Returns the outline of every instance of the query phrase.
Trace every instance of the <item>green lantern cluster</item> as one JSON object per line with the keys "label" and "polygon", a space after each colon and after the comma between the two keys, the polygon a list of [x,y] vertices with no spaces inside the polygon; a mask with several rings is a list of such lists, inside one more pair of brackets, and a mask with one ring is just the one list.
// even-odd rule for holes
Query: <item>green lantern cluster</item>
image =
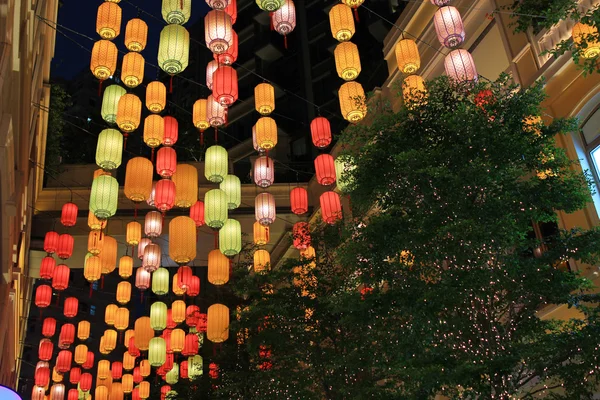
{"label": "green lantern cluster", "polygon": [[224,147],[217,145],[213,145],[206,150],[205,159],[205,178],[211,182],[218,183],[223,181],[228,172],[228,153]]}
{"label": "green lantern cluster", "polygon": [[226,223],[228,216],[228,201],[226,193],[222,190],[218,189],[211,189],[205,195],[205,222],[210,228],[219,229]]}
{"label": "green lantern cluster", "polygon": [[173,368],[168,372],[167,373],[165,379],[168,384],[172,385],[177,383],[179,378],[179,367],[178,363],[173,363]]}
{"label": "green lantern cluster", "polygon": [[118,85],[109,85],[105,90],[103,96],[101,108],[101,116],[107,123],[112,124],[116,123],[117,112],[119,99],[125,94],[126,94],[126,90]]}
{"label": "green lantern cluster", "polygon": [[103,129],[98,138],[96,153],[96,164],[101,168],[105,170],[112,170],[117,168],[121,165],[123,148],[123,136],[117,129]]}
{"label": "green lantern cluster", "polygon": [[227,219],[225,223],[219,232],[219,248],[222,253],[226,256],[231,257],[237,255],[241,251],[242,245],[241,227],[240,223],[236,220],[232,219]]}
{"label": "green lantern cluster", "polygon": [[119,185],[116,179],[108,175],[101,175],[94,179],[92,185],[89,206],[89,208],[98,219],[106,219],[111,217],[116,213],[117,209],[119,189]]}
{"label": "green lantern cluster", "polygon": [[241,184],[240,180],[237,176],[233,175],[226,175],[222,182],[220,184],[220,189],[226,193],[228,205],[228,209],[235,209],[239,207],[241,203]]}

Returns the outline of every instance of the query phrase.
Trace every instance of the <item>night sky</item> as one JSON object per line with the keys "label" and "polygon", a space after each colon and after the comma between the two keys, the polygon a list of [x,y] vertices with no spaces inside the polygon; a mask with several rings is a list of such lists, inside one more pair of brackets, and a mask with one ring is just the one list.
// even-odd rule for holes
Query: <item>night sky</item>
{"label": "night sky", "polygon": [[[52,78],[63,78],[68,80],[84,69],[89,68],[90,53],[81,48],[71,40],[72,39],[91,51],[94,42],[77,34],[59,27],[70,39],[57,32],[55,53],[51,69]],[[148,24],[149,30],[147,47],[141,53],[151,64],[156,64],[158,45],[160,32],[165,23],[161,15],[161,0],[123,0],[119,4],[122,10],[122,17],[121,32],[117,38],[113,40],[120,50],[125,51],[123,43],[125,28],[127,21],[138,16],[136,6],[153,15],[153,17],[142,12],[139,17]],[[96,40],[101,39],[95,30],[97,9],[104,0],[62,0],[58,12],[58,24]],[[193,1],[192,6],[192,15],[190,20],[184,25],[188,28],[207,13],[209,8],[205,1]],[[146,74],[154,79],[156,73],[156,69],[146,66]],[[204,38],[195,38],[202,41]]]}

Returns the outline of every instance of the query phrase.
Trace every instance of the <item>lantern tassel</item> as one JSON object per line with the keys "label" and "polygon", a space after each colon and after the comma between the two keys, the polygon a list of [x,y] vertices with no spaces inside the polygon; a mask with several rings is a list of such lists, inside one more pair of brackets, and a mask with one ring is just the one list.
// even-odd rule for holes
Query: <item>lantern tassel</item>
{"label": "lantern tassel", "polygon": [[104,285],[104,273],[101,278],[101,289],[103,289]]}
{"label": "lantern tassel", "polygon": [[354,15],[356,22],[360,22],[358,13],[357,8],[356,6],[353,10],[354,11]]}
{"label": "lantern tassel", "polygon": [[270,30],[273,31],[274,31],[273,14],[275,13],[271,12],[269,13],[270,25]]}
{"label": "lantern tassel", "polygon": [[288,48],[287,35],[284,35],[284,47],[287,51]]}
{"label": "lantern tassel", "polygon": [[151,162],[154,163],[155,148],[153,147],[151,151]]}
{"label": "lantern tassel", "polygon": [[173,75],[170,76],[169,92],[171,94],[173,91]]}
{"label": "lantern tassel", "polygon": [[101,80],[99,81],[98,92],[98,96],[99,98],[102,94],[102,91],[103,81]]}

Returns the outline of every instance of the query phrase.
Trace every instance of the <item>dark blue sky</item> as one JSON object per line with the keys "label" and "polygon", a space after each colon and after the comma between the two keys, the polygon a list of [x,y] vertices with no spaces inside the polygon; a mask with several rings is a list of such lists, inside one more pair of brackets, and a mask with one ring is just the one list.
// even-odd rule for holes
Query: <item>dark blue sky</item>
{"label": "dark blue sky", "polygon": [[[138,16],[148,24],[149,30],[147,48],[141,53],[151,64],[156,64],[158,45],[160,32],[164,25],[164,21],[161,15],[162,0],[123,0],[119,4],[122,10],[121,34],[113,40],[120,50],[125,50],[123,43],[126,21],[139,15],[135,5],[154,16],[142,13]],[[95,30],[97,9],[103,0],[63,0],[58,12],[58,24],[83,34],[96,40],[101,39]],[[51,76],[70,79],[84,69],[89,67],[90,53],[84,50],[63,35],[57,32],[55,54],[52,63]],[[209,8],[205,1],[192,1],[192,18],[184,25],[188,28],[207,13]],[[89,50],[94,46],[92,41],[75,33],[64,30],[59,27],[67,35]],[[154,78],[155,72],[152,68],[146,67],[146,75]],[[197,40],[205,40],[203,38],[197,38]]]}

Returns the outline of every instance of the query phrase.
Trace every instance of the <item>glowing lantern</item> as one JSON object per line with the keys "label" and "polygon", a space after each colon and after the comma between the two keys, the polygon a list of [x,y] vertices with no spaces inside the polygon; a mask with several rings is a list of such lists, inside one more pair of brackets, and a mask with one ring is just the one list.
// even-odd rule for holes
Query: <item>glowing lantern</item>
{"label": "glowing lantern", "polygon": [[105,323],[108,325],[114,325],[114,323],[116,316],[116,311],[118,310],[118,306],[114,304],[109,304],[105,309]]}
{"label": "glowing lantern", "polygon": [[152,367],[160,367],[165,363],[166,359],[166,344],[164,339],[160,337],[155,337],[150,340],[149,347],[148,361]]}
{"label": "glowing lantern", "polygon": [[[105,346],[108,351],[113,351],[116,347],[117,335],[117,331],[110,329],[106,329],[104,334],[105,342]],[[117,312],[115,314],[115,319],[118,312],[119,308],[117,308]]]}
{"label": "glowing lantern", "polygon": [[150,323],[153,330],[157,330],[161,331],[166,328],[167,320],[167,307],[165,303],[161,302],[155,302],[151,305],[150,312]]}
{"label": "glowing lantern", "polygon": [[318,148],[325,148],[330,144],[332,140],[331,129],[329,121],[325,118],[319,116],[312,120],[310,125],[312,141],[314,145]]}
{"label": "glowing lantern", "polygon": [[189,61],[189,33],[183,26],[172,24],[163,28],[161,32],[158,53],[158,59],[159,65],[163,71],[170,75],[178,74],[187,68]]}
{"label": "glowing lantern", "polygon": [[116,381],[112,383],[111,388],[110,400],[123,400],[124,398],[124,393],[121,382]]}
{"label": "glowing lantern", "polygon": [[327,154],[321,154],[315,158],[314,165],[315,163],[316,176],[318,183],[325,186],[329,185],[335,182],[336,178],[335,170],[334,159],[331,155]]}
{"label": "glowing lantern", "polygon": [[[82,373],[81,372],[81,368],[77,367],[73,367],[69,372],[69,380],[71,384],[78,384],[80,381]],[[85,356],[87,361],[87,351]]]}
{"label": "glowing lantern", "polygon": [[142,267],[139,267],[136,271],[135,287],[142,291],[143,291],[149,288],[150,286],[151,274]]}
{"label": "glowing lantern", "polygon": [[196,327],[197,331],[201,333],[205,333],[207,329],[207,314],[205,313],[201,313],[200,312],[198,320],[199,319],[198,323]]}
{"label": "glowing lantern", "polygon": [[274,165],[273,160],[266,156],[261,156],[256,159],[254,163],[254,168],[253,175],[255,183],[258,186],[264,188],[271,186],[273,184],[275,172],[274,171]]}
{"label": "glowing lantern", "polygon": [[223,180],[220,184],[220,189],[226,193],[228,201],[228,208],[233,209],[237,208],[241,203],[241,183],[238,177],[234,175],[226,175]]}
{"label": "glowing lantern", "polygon": [[256,219],[260,224],[265,226],[269,225],[275,221],[276,215],[275,201],[273,195],[269,193],[261,193],[256,196],[255,201],[255,215]]}
{"label": "glowing lantern", "polygon": [[105,386],[96,386],[94,394],[94,399],[97,400],[109,400],[109,391],[107,387]]}
{"label": "glowing lantern", "polygon": [[53,257],[47,256],[42,259],[42,261],[40,267],[40,277],[43,279],[51,279],[53,275],[56,264],[56,262]]}
{"label": "glowing lantern", "polygon": [[114,327],[119,331],[123,331],[127,329],[129,324],[129,311],[126,307],[121,307],[117,310]]}
{"label": "glowing lantern", "polygon": [[465,38],[465,32],[463,23],[459,12],[455,7],[449,6],[445,6],[439,8],[434,15],[433,20],[439,42],[444,46],[448,48],[454,48],[462,44]]}
{"label": "glowing lantern", "polygon": [[123,392],[127,394],[131,393],[133,389],[133,376],[130,374],[124,374],[121,380]]}
{"label": "glowing lantern", "polygon": [[[185,379],[189,378],[188,371],[188,361],[186,360],[187,361],[182,361],[180,364],[180,378]],[[188,348],[187,335],[186,338],[186,345],[181,353],[185,355],[186,352]],[[192,335],[196,337],[196,341],[198,338],[196,335]]]}
{"label": "glowing lantern", "polygon": [[267,150],[269,150],[275,147],[277,143],[277,126],[275,120],[269,117],[262,117],[257,120],[256,126],[256,133],[257,143],[260,148]]}
{"label": "glowing lantern", "polygon": [[158,295],[164,295],[168,293],[169,287],[169,273],[167,269],[163,268],[159,268],[153,272],[152,277],[152,292]]}
{"label": "glowing lantern", "polygon": [[341,42],[347,41],[351,39],[355,32],[355,27],[353,18],[351,8],[343,4],[337,4],[331,8],[329,15],[330,25],[332,34],[335,39]]}
{"label": "glowing lantern", "polygon": [[56,266],[52,280],[52,288],[58,291],[65,290],[68,286],[69,281],[70,271],[69,267],[63,264],[61,264]]}
{"label": "glowing lantern", "polygon": [[155,205],[158,210],[164,213],[172,208],[175,202],[176,194],[176,188],[175,184],[172,180],[166,179],[161,179],[156,183],[155,192]]}
{"label": "glowing lantern", "polygon": [[[175,274],[173,278],[172,287],[172,291],[175,295],[180,296],[184,295],[186,292],[186,290],[180,287],[178,283],[177,274]],[[168,328],[171,328],[171,326],[169,326],[169,321],[168,323]],[[168,311],[171,312],[171,310]]]}
{"label": "glowing lantern", "polygon": [[294,214],[298,215],[302,215],[308,211],[308,194],[306,188],[297,187],[292,189],[290,193],[290,199],[291,209]]}
{"label": "glowing lantern", "polygon": [[94,353],[90,351],[88,351],[87,359],[85,363],[82,366],[83,369],[91,369],[94,365]]}
{"label": "glowing lantern", "polygon": [[206,150],[205,159],[205,176],[209,181],[217,183],[222,182],[228,171],[228,155],[226,149],[218,145],[213,145]]}
{"label": "glowing lantern", "polygon": [[361,66],[358,48],[356,45],[350,42],[344,42],[337,45],[334,51],[337,72],[339,77],[347,81],[351,81],[357,78],[361,71]]}
{"label": "glowing lantern", "polygon": [[260,246],[265,245],[269,242],[270,239],[269,228],[270,227],[266,226],[261,225],[258,221],[253,224],[253,240],[255,244]]}
{"label": "glowing lantern", "polygon": [[225,122],[227,110],[227,108],[219,103],[211,95],[207,100],[207,109],[208,119],[211,126],[216,127],[222,126]]}
{"label": "glowing lantern", "polygon": [[72,235],[67,234],[63,234],[59,236],[59,240],[57,250],[57,254],[59,258],[63,259],[68,259],[72,255],[74,244],[74,239]]}
{"label": "glowing lantern", "polygon": [[[171,336],[171,345],[173,352],[177,352],[178,353],[182,351],[185,344],[185,332],[181,329],[177,328],[172,331]],[[184,316],[185,314],[185,308],[184,310]]]}
{"label": "glowing lantern", "polygon": [[152,243],[147,246],[144,251],[144,254],[142,262],[142,266],[147,272],[152,272],[159,268],[161,260],[162,255],[160,245]]}
{"label": "glowing lantern", "polygon": [[186,23],[189,19],[191,15],[191,0],[162,0],[162,15],[164,20],[169,24],[177,24],[182,25]]}
{"label": "glowing lantern", "polygon": [[195,379],[203,374],[203,360],[201,356],[200,355],[196,355],[188,358],[188,374],[190,379]]}
{"label": "glowing lantern", "polygon": [[[206,71],[206,84],[210,91],[213,87],[213,76],[219,65],[218,61],[214,60],[212,60],[207,64]],[[214,97],[210,96],[209,95],[209,99]]]}
{"label": "glowing lantern", "polygon": [[49,384],[50,380],[50,368],[47,366],[43,367],[36,368],[34,377],[34,381],[36,386],[44,387]]}
{"label": "glowing lantern", "polygon": [[103,228],[104,224],[105,221],[101,221],[95,216],[91,210],[88,213],[88,227],[92,230],[99,230]]}
{"label": "glowing lantern", "polygon": [[66,391],[65,386],[62,384],[55,384],[51,386],[50,391],[50,400],[64,400],[64,396]]}
{"label": "glowing lantern", "polygon": [[196,227],[194,221],[190,218],[186,216],[178,216],[171,220],[169,224],[169,255],[173,261],[179,264],[185,264],[196,258]]}
{"label": "glowing lantern", "polygon": [[210,127],[208,119],[207,108],[207,99],[199,99],[194,103],[193,108],[193,120],[194,126],[198,129],[203,132],[205,130]]}
{"label": "glowing lantern", "polygon": [[213,98],[219,103],[225,106],[229,106],[237,100],[238,96],[238,79],[236,70],[230,66],[222,65],[213,73]]}
{"label": "glowing lantern", "polygon": [[107,40],[100,40],[95,42],[92,51],[90,66],[90,69],[96,78],[102,81],[108,79],[115,72],[117,64],[118,52],[117,47],[111,42]]}
{"label": "glowing lantern", "polygon": [[107,379],[110,375],[110,362],[107,360],[100,360],[98,363],[98,367],[97,374],[98,378],[102,380]]}
{"label": "glowing lantern", "polygon": [[229,267],[230,261],[220,250],[216,249],[209,252],[208,257],[208,280],[211,284],[216,285],[223,285],[229,281]]}
{"label": "glowing lantern", "polygon": [[[296,26],[296,12],[294,4],[292,0],[285,0],[284,4],[277,10],[272,14],[272,19],[273,29],[277,32],[285,37],[293,31]],[[286,37],[285,42],[287,48],[287,39]]]}
{"label": "glowing lantern", "polygon": [[311,240],[309,226],[307,222],[296,222],[293,227],[293,246],[299,250],[304,250],[308,248],[311,244]]}
{"label": "glowing lantern", "polygon": [[44,319],[42,326],[42,335],[45,337],[51,337],[55,334],[56,328],[56,319],[49,317]]}
{"label": "glowing lantern", "polygon": [[220,54],[226,52],[231,41],[232,29],[231,17],[224,11],[218,10],[212,10],[206,14],[204,23],[205,27],[205,41],[208,48],[215,54]]}
{"label": "glowing lantern", "polygon": [[346,120],[352,123],[356,123],[362,120],[365,116],[367,112],[365,93],[361,85],[356,82],[345,82],[340,88],[338,93],[342,115]]}
{"label": "glowing lantern", "polygon": [[70,318],[72,318],[76,316],[78,312],[78,305],[79,303],[77,298],[73,297],[69,297],[65,299],[64,306],[64,310],[63,310],[65,317]]}
{"label": "glowing lantern", "polygon": [[175,205],[184,208],[189,208],[193,203],[197,201],[198,195],[198,173],[195,166],[187,164],[178,164],[176,171],[173,175],[172,179],[176,187],[175,198]]}
{"label": "glowing lantern", "polygon": [[142,360],[139,367],[140,369],[140,373],[142,376],[143,377],[147,377],[150,375],[151,371],[151,366],[148,360]]}
{"label": "glowing lantern", "polygon": [[87,359],[87,357],[88,349],[86,345],[82,344],[79,345],[75,347],[74,359],[75,363],[79,364],[80,365],[84,364]]}
{"label": "glowing lantern", "polygon": [[53,231],[48,231],[45,236],[44,243],[44,251],[49,254],[55,253],[57,250],[59,244],[59,240],[60,236],[57,232]]}
{"label": "glowing lantern", "polygon": [[52,358],[53,350],[54,347],[53,342],[48,339],[45,338],[40,341],[38,351],[38,358],[43,361],[48,361]]}
{"label": "glowing lantern", "polygon": [[163,118],[165,125],[163,144],[165,146],[170,146],[174,145],[177,141],[178,137],[178,122],[173,116],[167,116]]}
{"label": "glowing lantern", "polygon": [[46,400],[47,398],[45,395],[45,389],[42,387],[37,386],[33,386],[32,391],[31,400]]}
{"label": "glowing lantern", "polygon": [[187,307],[186,312],[186,321],[185,319],[186,324],[190,327],[195,327],[197,325],[200,312],[200,310],[198,306],[194,305],[191,305]]}
{"label": "glowing lantern", "polygon": [[255,251],[253,258],[254,273],[262,273],[267,271],[270,267],[270,256],[269,252],[265,250],[260,249]]}
{"label": "glowing lantern", "polygon": [[89,253],[93,255],[99,255],[104,245],[104,236],[100,230],[94,230],[89,232],[88,239],[88,243],[87,248]]}
{"label": "glowing lantern", "polygon": [[192,276],[193,278],[193,273],[192,269],[188,266],[180,266],[177,272],[178,278],[178,285],[183,289],[187,289],[191,280]]}
{"label": "glowing lantern", "polygon": [[267,83],[261,83],[256,86],[254,90],[255,104],[255,108],[260,114],[264,115],[268,115],[274,111],[275,107],[275,97],[274,90],[273,86]]}
{"label": "glowing lantern", "polygon": [[229,309],[225,305],[219,304],[213,304],[208,308],[207,325],[207,338],[215,343],[221,343],[227,340],[229,336]]}
{"label": "glowing lantern", "polygon": [[224,255],[231,257],[237,255],[241,250],[242,246],[241,227],[240,223],[236,220],[232,219],[227,219],[224,225],[219,231],[219,248]]}
{"label": "glowing lantern", "polygon": [[199,340],[198,336],[194,333],[190,333],[190,334],[185,335],[184,346],[181,352],[183,356],[191,356],[197,354],[199,349]]}
{"label": "glowing lantern", "polygon": [[127,49],[134,52],[140,52],[145,48],[147,41],[148,27],[146,23],[142,20],[138,18],[133,18],[127,22],[125,32],[125,37],[124,41]]}
{"label": "glowing lantern", "polygon": [[256,2],[259,8],[264,11],[274,12],[275,11],[282,7],[285,2],[285,0],[256,0]]}
{"label": "glowing lantern", "polygon": [[35,305],[40,308],[48,307],[51,301],[52,295],[52,288],[47,285],[39,285],[36,290],[35,301]]}
{"label": "glowing lantern", "polygon": [[338,193],[330,191],[323,193],[320,197],[321,212],[323,220],[324,221],[329,224],[334,224],[338,220],[342,218],[342,213],[340,199]]}
{"label": "glowing lantern", "polygon": [[204,201],[205,207],[205,221],[208,226],[215,229],[220,229],[227,219],[228,213],[228,205],[227,196],[225,192],[219,189],[213,189],[206,192]]}
{"label": "glowing lantern", "polygon": [[117,110],[118,102],[121,96],[126,95],[126,90],[118,85],[110,85],[104,91],[101,109],[101,116],[107,123],[112,124],[116,123]]}
{"label": "glowing lantern", "polygon": [[159,115],[153,114],[146,117],[144,124],[143,139],[145,144],[152,148],[158,147],[162,142],[164,138],[164,119]]}
{"label": "glowing lantern", "polygon": [[446,73],[450,78],[460,83],[469,82],[477,82],[478,76],[474,61],[471,55],[467,50],[462,49],[458,49],[450,52],[446,57],[444,61],[444,65]]}
{"label": "glowing lantern", "polygon": [[138,257],[140,260],[143,259],[144,250],[147,245],[153,242],[148,238],[144,238],[140,240],[138,247]]}
{"label": "glowing lantern", "polygon": [[412,74],[416,72],[420,67],[420,57],[417,45],[415,41],[411,39],[402,39],[396,44],[395,51],[396,58],[398,67],[401,72],[405,74]]}
{"label": "glowing lantern", "polygon": [[122,12],[121,8],[115,2],[104,2],[98,8],[96,24],[96,32],[104,39],[111,40],[119,35],[121,22]]}
{"label": "glowing lantern", "polygon": [[154,332],[151,326],[150,319],[149,317],[141,317],[136,320],[134,329],[135,331],[134,341],[136,347],[143,351],[148,350],[149,342],[152,337],[154,337]]}
{"label": "glowing lantern", "polygon": [[140,123],[141,117],[141,110],[142,104],[140,99],[134,94],[127,93],[120,97],[118,104],[117,115],[116,121],[119,128],[127,134],[137,129]]}
{"label": "glowing lantern", "polygon": [[61,350],[58,354],[56,360],[56,368],[58,372],[64,373],[69,371],[71,367],[72,359],[72,354],[70,351],[66,350]]}
{"label": "glowing lantern", "polygon": [[87,338],[89,338],[90,333],[91,325],[89,321],[81,321],[78,323],[77,332],[77,338],[80,340],[87,340]]}
{"label": "glowing lantern", "polygon": [[70,202],[66,203],[62,206],[61,213],[61,217],[60,221],[63,226],[68,227],[74,226],[76,224],[78,212],[78,208],[76,204]]}
{"label": "glowing lantern", "polygon": [[127,162],[124,188],[124,192],[126,197],[135,202],[140,202],[145,200],[150,196],[152,189],[153,166],[150,160],[143,157],[134,157]]}
{"label": "glowing lantern", "polygon": [[118,272],[120,277],[124,279],[125,279],[129,278],[132,274],[133,270],[133,260],[131,256],[125,255],[120,258],[119,263],[119,267]]}
{"label": "glowing lantern", "polygon": [[228,49],[224,52],[220,54],[214,54],[214,58],[219,64],[230,65],[236,61],[238,57],[238,35],[232,28],[231,33],[231,40],[229,43]]}
{"label": "glowing lantern", "polygon": [[123,135],[118,130],[112,129],[105,129],[99,134],[96,152],[96,164],[104,170],[112,170],[117,168],[121,165],[123,144]]}
{"label": "glowing lantern", "polygon": [[402,91],[404,103],[410,108],[412,103],[418,103],[426,96],[427,90],[425,86],[425,83],[422,77],[418,75],[410,75],[403,80],[402,87]]}
{"label": "glowing lantern", "polygon": [[206,0],[206,2],[212,9],[221,10],[225,9],[228,6],[229,0]]}
{"label": "glowing lantern", "polygon": [[138,86],[143,80],[144,76],[144,68],[145,62],[144,58],[140,53],[134,52],[128,52],[123,58],[121,73],[121,79],[123,83],[126,87],[134,88]]}
{"label": "glowing lantern", "polygon": [[126,241],[128,244],[133,246],[138,244],[140,242],[141,238],[141,224],[136,221],[132,221],[127,224],[126,231]]}
{"label": "glowing lantern", "polygon": [[75,334],[75,325],[68,323],[62,326],[59,334],[58,347],[62,349],[66,349],[70,347],[70,345],[74,342]]}
{"label": "glowing lantern", "polygon": [[584,43],[588,46],[583,49],[583,57],[587,59],[591,59],[597,57],[600,53],[600,44],[596,40],[598,33],[596,27],[588,25],[578,22],[573,26],[572,30],[572,34],[573,42],[578,45]]}
{"label": "glowing lantern", "polygon": [[170,384],[175,384],[178,382],[179,376],[179,367],[177,363],[174,363],[172,369],[170,369],[167,373],[165,377],[165,381]]}
{"label": "glowing lantern", "polygon": [[171,147],[162,147],[157,151],[156,168],[156,172],[163,178],[171,178],[176,171],[177,165],[177,160],[176,151]]}
{"label": "glowing lantern", "polygon": [[203,226],[205,222],[204,219],[204,202],[200,201],[196,201],[190,208],[190,217],[195,223],[196,227],[198,227]]}
{"label": "glowing lantern", "polygon": [[186,294],[191,297],[193,297],[197,296],[200,292],[200,281],[199,277],[195,276],[194,275],[191,279],[190,283],[186,291]]}
{"label": "glowing lantern", "polygon": [[184,321],[185,320],[186,306],[185,302],[181,300],[177,300],[172,303],[171,309],[172,311],[172,318],[175,323],[178,324]]}
{"label": "glowing lantern", "polygon": [[103,274],[107,274],[112,272],[116,268],[117,260],[117,243],[115,238],[105,235],[103,236],[104,244],[103,249],[100,255],[99,255]]}
{"label": "glowing lantern", "polygon": [[[124,370],[129,371],[133,370],[133,369],[135,365],[135,361],[136,357],[131,355],[129,352],[133,349],[137,350],[136,351],[139,356],[139,351],[137,348],[133,347],[130,345],[128,352],[125,352],[123,356],[123,366]],[[134,337],[132,337],[131,340],[134,341]]]}
{"label": "glowing lantern", "polygon": [[117,286],[116,298],[117,302],[121,304],[125,304],[129,302],[131,298],[131,283],[130,283],[126,281],[121,281]]}
{"label": "glowing lantern", "polygon": [[225,12],[230,16],[232,25],[236,23],[237,17],[237,0],[228,0],[227,3],[228,3],[226,7],[224,9]]}

